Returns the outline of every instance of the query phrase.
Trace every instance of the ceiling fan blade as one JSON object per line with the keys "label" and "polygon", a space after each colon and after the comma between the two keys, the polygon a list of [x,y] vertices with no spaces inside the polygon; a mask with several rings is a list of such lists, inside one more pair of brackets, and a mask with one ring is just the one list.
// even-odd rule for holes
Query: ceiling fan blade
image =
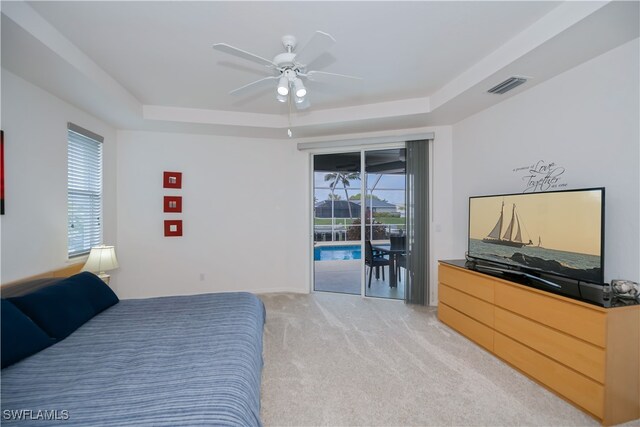
{"label": "ceiling fan blade", "polygon": [[309,100],[306,96],[303,101],[304,102],[298,103],[294,101],[295,107],[296,105],[297,110],[303,110],[308,109],[311,105]]}
{"label": "ceiling fan blade", "polygon": [[341,74],[328,72],[320,71],[310,71],[305,74],[300,74],[313,80],[313,75],[323,75],[339,77],[352,79],[359,80],[363,80],[363,78],[359,77]]}
{"label": "ceiling fan blade", "polygon": [[307,65],[324,53],[336,42],[332,36],[322,31],[316,31],[309,42],[301,49],[296,53],[295,62],[301,65]]}
{"label": "ceiling fan blade", "polygon": [[[237,95],[254,88],[262,85],[271,80],[274,80],[280,78],[276,76],[269,76],[264,78],[263,78],[233,90],[228,94]],[[274,88],[275,90],[275,85]]]}
{"label": "ceiling fan blade", "polygon": [[213,48],[219,51],[239,57],[265,66],[272,67],[277,67],[277,65],[270,60],[261,57],[251,53],[235,47],[229,45],[224,43],[213,44]]}

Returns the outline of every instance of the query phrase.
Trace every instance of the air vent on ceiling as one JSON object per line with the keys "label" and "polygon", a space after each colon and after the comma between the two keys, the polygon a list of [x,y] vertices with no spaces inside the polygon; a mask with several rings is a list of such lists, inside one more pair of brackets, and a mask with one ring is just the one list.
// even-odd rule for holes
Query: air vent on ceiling
{"label": "air vent on ceiling", "polygon": [[526,82],[528,80],[522,77],[511,77],[506,80],[502,82],[488,90],[489,93],[499,94],[503,94]]}

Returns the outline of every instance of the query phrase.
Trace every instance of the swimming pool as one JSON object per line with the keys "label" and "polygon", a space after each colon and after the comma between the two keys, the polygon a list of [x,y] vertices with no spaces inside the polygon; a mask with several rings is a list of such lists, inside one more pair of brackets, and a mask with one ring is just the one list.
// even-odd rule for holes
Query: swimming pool
{"label": "swimming pool", "polygon": [[361,245],[341,245],[339,246],[320,246],[314,247],[314,260],[317,261],[344,260],[357,260],[361,259]]}

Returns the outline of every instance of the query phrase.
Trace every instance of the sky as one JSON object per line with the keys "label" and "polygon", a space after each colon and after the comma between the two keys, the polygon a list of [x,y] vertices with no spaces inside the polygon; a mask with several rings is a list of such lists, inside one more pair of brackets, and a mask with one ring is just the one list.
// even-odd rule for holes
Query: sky
{"label": "sky", "polygon": [[504,220],[502,230],[503,234],[511,219],[512,205],[515,204],[522,228],[522,239],[526,242],[530,239],[537,245],[540,236],[544,248],[595,255],[600,255],[601,243],[601,194],[599,190],[590,191],[523,194],[518,195],[475,198],[470,198],[470,236],[474,239],[483,239],[489,234],[498,221],[502,201],[504,201]]}
{"label": "sky", "polygon": [[[405,175],[382,175],[375,188],[373,194],[394,204],[405,205]],[[325,172],[317,172],[314,174],[315,198],[319,201],[328,199],[329,195],[332,192],[328,189],[330,182],[324,181]],[[361,180],[352,180],[347,188],[349,196],[357,194],[361,192]],[[380,175],[378,174],[368,174],[368,186],[372,187]],[[334,192],[344,200],[345,199],[344,188],[339,183]],[[325,188],[318,188],[316,187],[327,187]]]}

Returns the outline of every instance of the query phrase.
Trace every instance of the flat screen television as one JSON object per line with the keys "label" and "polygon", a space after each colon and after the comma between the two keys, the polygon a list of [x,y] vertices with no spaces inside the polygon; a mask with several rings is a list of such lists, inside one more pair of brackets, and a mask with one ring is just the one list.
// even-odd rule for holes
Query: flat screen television
{"label": "flat screen television", "polygon": [[551,274],[557,276],[594,283],[603,283],[604,261],[604,188],[584,189],[534,193],[469,197],[469,220],[468,257],[474,260],[487,261],[518,270]]}

